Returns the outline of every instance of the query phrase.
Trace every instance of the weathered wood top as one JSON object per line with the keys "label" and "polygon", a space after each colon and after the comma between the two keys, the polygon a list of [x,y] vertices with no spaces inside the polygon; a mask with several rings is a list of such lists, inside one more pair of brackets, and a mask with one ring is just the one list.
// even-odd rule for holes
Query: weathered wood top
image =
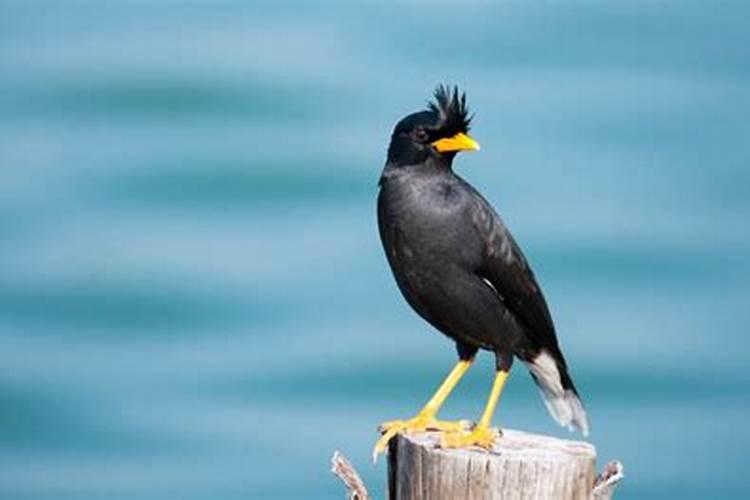
{"label": "weathered wood top", "polygon": [[439,447],[439,433],[429,433],[399,436],[391,444],[389,455],[389,498],[398,500],[523,499],[589,500],[594,486],[596,454],[594,447],[588,443],[562,439],[512,430],[506,430],[491,451],[479,448],[443,449]]}
{"label": "weathered wood top", "polygon": [[541,457],[547,460],[568,460],[572,457],[581,458],[596,458],[596,451],[594,446],[587,442],[563,439],[545,435],[535,434],[509,429],[503,429],[502,436],[497,442],[493,450],[488,451],[478,447],[457,449],[443,449],[438,447],[439,441],[439,433],[432,432],[410,435],[402,435],[401,437],[421,447],[431,448],[433,453],[462,457],[479,456],[490,458],[494,455],[524,459],[531,457]]}

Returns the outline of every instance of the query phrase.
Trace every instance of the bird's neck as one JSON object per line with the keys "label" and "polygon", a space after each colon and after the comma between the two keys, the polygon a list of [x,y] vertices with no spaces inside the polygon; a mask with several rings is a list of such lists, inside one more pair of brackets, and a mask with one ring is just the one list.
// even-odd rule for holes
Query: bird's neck
{"label": "bird's neck", "polygon": [[393,162],[388,162],[384,169],[382,178],[386,179],[390,177],[406,175],[438,175],[453,174],[452,164],[455,153],[450,154],[434,155],[428,157],[425,161],[415,164],[404,164]]}
{"label": "bird's neck", "polygon": [[439,155],[430,156],[426,163],[428,167],[434,170],[443,171],[453,171],[452,167],[454,158],[455,158],[456,154],[455,152],[450,152],[446,153],[443,153]]}

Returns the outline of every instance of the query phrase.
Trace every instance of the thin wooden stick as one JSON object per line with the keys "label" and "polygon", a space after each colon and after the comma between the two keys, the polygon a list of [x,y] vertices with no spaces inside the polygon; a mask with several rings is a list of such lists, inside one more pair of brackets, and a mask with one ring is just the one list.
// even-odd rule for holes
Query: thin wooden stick
{"label": "thin wooden stick", "polygon": [[332,459],[332,472],[344,483],[348,490],[348,500],[371,500],[369,494],[361,478],[347,458],[337,450],[334,453]]}
{"label": "thin wooden stick", "polygon": [[611,500],[618,483],[624,478],[623,467],[622,463],[618,461],[612,461],[606,464],[602,472],[596,478],[591,496],[592,500]]}

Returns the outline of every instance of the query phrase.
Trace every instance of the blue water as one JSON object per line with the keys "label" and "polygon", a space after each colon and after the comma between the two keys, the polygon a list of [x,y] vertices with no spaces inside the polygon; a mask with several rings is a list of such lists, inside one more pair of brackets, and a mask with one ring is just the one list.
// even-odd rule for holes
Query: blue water
{"label": "blue water", "polygon": [[[343,494],[329,470],[329,457],[338,447],[353,461],[377,496],[382,499],[386,465],[368,463],[378,422],[415,413],[454,361],[453,347],[408,309],[395,288],[375,233],[374,197],[390,129],[398,118],[421,107],[437,82],[459,83],[468,91],[482,152],[459,157],[456,167],[495,203],[523,246],[547,294],[571,368],[589,410],[600,462],[619,457],[627,471],[618,499],[739,498],[750,486],[742,469],[749,446],[750,375],[747,369],[750,286],[750,121],[750,33],[746,3],[549,2],[490,5],[305,3],[278,5],[226,2],[214,6],[168,2],[5,2],[0,11],[0,499],[329,499]],[[496,418],[504,426],[568,437],[552,422],[522,366],[517,367]],[[480,413],[491,379],[492,361],[485,355],[449,401],[444,416],[471,418]]]}

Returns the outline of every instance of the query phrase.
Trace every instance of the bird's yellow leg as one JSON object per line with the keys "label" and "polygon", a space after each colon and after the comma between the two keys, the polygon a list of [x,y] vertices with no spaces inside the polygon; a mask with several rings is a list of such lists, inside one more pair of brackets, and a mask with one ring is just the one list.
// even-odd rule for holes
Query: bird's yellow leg
{"label": "bird's yellow leg", "polygon": [[468,432],[461,430],[444,434],[441,439],[441,446],[447,448],[456,448],[472,446],[477,446],[488,449],[491,449],[495,442],[500,436],[500,430],[491,428],[491,421],[509,373],[505,371],[499,370],[496,374],[495,378],[486,407],[478,423],[472,430]]}
{"label": "bird's yellow leg", "polygon": [[397,434],[401,432],[422,432],[428,430],[451,431],[457,432],[470,426],[470,422],[466,421],[450,422],[437,420],[436,415],[448,396],[469,368],[473,362],[473,358],[466,360],[460,360],[449,374],[429,401],[414,418],[407,420],[398,420],[386,422],[379,426],[379,430],[382,434],[373,451],[373,457],[380,453],[384,452],[389,441]]}

